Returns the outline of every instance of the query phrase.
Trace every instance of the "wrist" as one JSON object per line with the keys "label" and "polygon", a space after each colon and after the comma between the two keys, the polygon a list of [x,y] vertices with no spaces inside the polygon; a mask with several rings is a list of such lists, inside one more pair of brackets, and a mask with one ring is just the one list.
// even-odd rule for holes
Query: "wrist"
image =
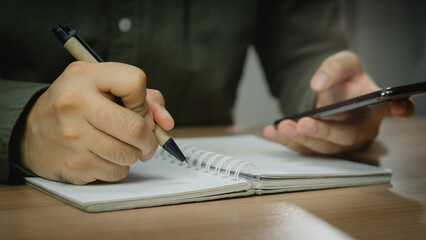
{"label": "wrist", "polygon": [[45,91],[47,87],[40,90],[33,95],[29,100],[23,109],[19,117],[16,122],[11,134],[9,148],[9,161],[13,167],[17,170],[20,176],[32,176],[36,175],[29,170],[27,161],[24,161],[24,159],[28,159],[29,156],[26,154],[27,144],[26,138],[29,124],[28,120],[31,114],[33,107],[39,98]]}

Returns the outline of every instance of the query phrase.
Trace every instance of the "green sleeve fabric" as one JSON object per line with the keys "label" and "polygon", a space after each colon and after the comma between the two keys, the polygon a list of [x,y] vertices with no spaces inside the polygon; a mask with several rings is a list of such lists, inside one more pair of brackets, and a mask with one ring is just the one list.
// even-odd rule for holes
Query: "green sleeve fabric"
{"label": "green sleeve fabric", "polygon": [[19,153],[19,146],[18,139],[19,139],[25,124],[26,117],[33,104],[43,92],[47,89],[49,85],[44,83],[21,82],[15,81],[8,81],[0,79],[0,144],[0,182],[5,183],[16,183],[22,175],[28,175],[32,173],[27,172],[18,165]]}
{"label": "green sleeve fabric", "polygon": [[263,1],[261,8],[255,41],[255,45],[265,72],[272,94],[280,100],[282,110],[286,116],[291,115],[312,109],[315,103],[316,95],[310,88],[309,82],[318,67],[325,58],[341,50],[347,49],[348,45],[345,23],[339,13],[339,6],[337,1]]}

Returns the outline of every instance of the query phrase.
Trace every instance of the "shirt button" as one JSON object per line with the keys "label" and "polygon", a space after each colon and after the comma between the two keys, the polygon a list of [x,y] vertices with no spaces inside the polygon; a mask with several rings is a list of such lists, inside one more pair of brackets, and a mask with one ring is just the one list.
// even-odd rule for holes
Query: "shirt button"
{"label": "shirt button", "polygon": [[132,22],[129,18],[125,17],[124,17],[120,19],[118,23],[118,27],[120,31],[124,33],[124,32],[128,32],[130,31],[132,26]]}

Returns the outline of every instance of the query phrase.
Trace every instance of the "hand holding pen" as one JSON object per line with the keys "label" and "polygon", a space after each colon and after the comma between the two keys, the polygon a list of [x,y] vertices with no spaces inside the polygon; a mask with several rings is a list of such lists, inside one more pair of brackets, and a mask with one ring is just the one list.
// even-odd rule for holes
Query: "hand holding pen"
{"label": "hand holding pen", "polygon": [[[170,130],[175,123],[164,107],[164,100],[160,92],[154,90],[146,89],[146,76],[142,70],[126,64],[118,63],[101,63],[73,62],[65,70],[37,100],[30,110],[23,135],[21,146],[21,165],[31,171],[40,176],[48,179],[76,184],[84,184],[97,180],[110,182],[125,179],[129,170],[129,166],[139,159],[145,161],[152,157],[158,146],[158,142],[153,132],[155,126],[154,119],[164,130]],[[124,107],[115,103],[114,98],[111,94],[122,99]],[[137,113],[147,112],[145,117]]]}

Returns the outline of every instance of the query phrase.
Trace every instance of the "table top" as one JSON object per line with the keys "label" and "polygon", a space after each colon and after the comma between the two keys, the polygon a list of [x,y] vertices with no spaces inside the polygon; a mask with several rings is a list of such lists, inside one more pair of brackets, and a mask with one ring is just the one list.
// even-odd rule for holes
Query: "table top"
{"label": "table top", "polygon": [[[386,119],[382,125],[377,139],[367,151],[350,156],[350,160],[356,160],[392,169],[393,173],[391,184],[277,194],[237,198],[185,204],[99,213],[87,213],[25,185],[14,186],[0,185],[0,239],[23,239],[27,238],[54,239],[224,239],[348,239],[352,238],[409,239],[424,239],[426,233],[426,118],[414,118],[408,120]],[[261,135],[262,128],[220,127],[198,127],[174,129],[172,133],[173,137],[189,137],[246,134]]]}

